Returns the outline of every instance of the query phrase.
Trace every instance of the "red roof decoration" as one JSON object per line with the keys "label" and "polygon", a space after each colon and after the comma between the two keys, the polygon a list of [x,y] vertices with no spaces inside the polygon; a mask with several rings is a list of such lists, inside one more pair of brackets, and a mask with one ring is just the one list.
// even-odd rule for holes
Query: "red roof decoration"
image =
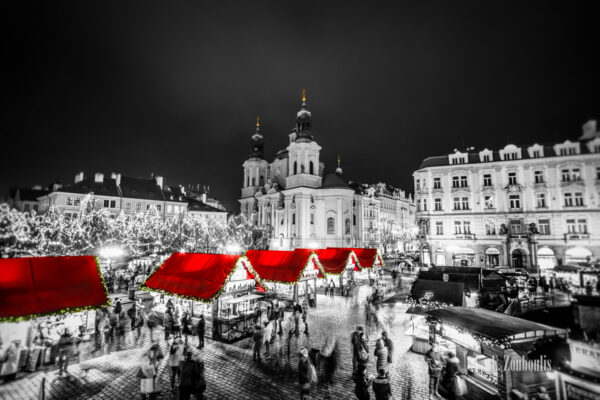
{"label": "red roof decoration", "polygon": [[351,249],[331,248],[327,249],[319,249],[315,251],[322,266],[324,271],[328,275],[340,275],[345,271],[348,266],[353,265],[357,270],[358,266],[355,261],[355,257]]}
{"label": "red roof decoration", "polygon": [[377,265],[384,266],[384,262],[382,257],[377,249],[361,248],[345,248],[346,250],[350,250],[354,253],[357,258],[358,263],[361,269],[368,268],[373,268],[374,264],[376,267]]}
{"label": "red roof decoration", "polygon": [[[184,253],[175,252],[145,281],[141,288],[145,290],[156,291],[183,298],[210,303],[220,295],[231,276],[239,266],[246,269],[247,279],[255,279],[255,274],[250,268],[248,261],[245,256],[224,254]],[[256,279],[258,286],[260,279]]]}
{"label": "red roof decoration", "polygon": [[110,300],[96,258],[92,256],[71,256],[67,257],[47,257],[4,259],[0,259],[0,321],[9,321],[13,322],[30,319],[39,316],[81,311],[110,306]]}
{"label": "red roof decoration", "polygon": [[325,276],[324,272],[317,256],[312,250],[306,249],[297,249],[292,251],[254,250],[247,251],[246,256],[250,262],[252,268],[258,275],[262,281],[290,284],[295,285],[299,280],[306,269],[316,269],[318,272],[317,276],[321,278]]}

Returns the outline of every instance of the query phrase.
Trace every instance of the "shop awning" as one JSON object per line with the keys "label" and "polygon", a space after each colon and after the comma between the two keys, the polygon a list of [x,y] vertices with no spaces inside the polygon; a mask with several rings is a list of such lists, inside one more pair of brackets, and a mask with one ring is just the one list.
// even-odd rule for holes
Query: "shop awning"
{"label": "shop awning", "polygon": [[260,286],[260,280],[256,278],[245,256],[222,254],[186,253],[173,253],[146,281],[142,286],[143,290],[156,291],[183,298],[209,303],[220,295],[231,277],[238,268],[245,268],[246,279],[255,279]]}
{"label": "shop awning", "polygon": [[250,263],[251,267],[258,275],[262,281],[289,284],[296,284],[302,277],[305,273],[315,270],[315,275],[321,278],[325,277],[325,275],[316,253],[309,249],[297,249],[293,251],[251,250],[247,251],[246,256]]}
{"label": "shop awning", "polygon": [[326,249],[319,249],[315,251],[326,275],[340,275],[348,268],[356,268],[358,267],[354,259],[352,250],[347,249],[330,248]]}
{"label": "shop awning", "polygon": [[564,333],[564,330],[530,321],[509,315],[481,308],[453,307],[448,307],[429,311],[426,314],[454,326],[488,338],[497,340],[506,339],[511,339],[515,340],[526,339],[544,336],[552,336]]}
{"label": "shop awning", "polygon": [[464,284],[460,282],[449,282],[430,280],[417,279],[413,284],[409,297],[418,302],[422,299],[427,298],[426,302],[433,302],[445,304],[445,305],[460,306],[464,305]]}
{"label": "shop awning", "polygon": [[335,249],[346,250],[350,250],[354,253],[357,258],[357,261],[361,269],[368,268],[372,268],[375,266],[385,266],[384,261],[382,257],[377,249],[361,248],[333,248]]}
{"label": "shop awning", "polygon": [[31,319],[37,316],[59,314],[67,312],[75,312],[110,306],[110,300],[96,258],[92,256],[71,256],[69,257],[44,257],[34,258],[0,259],[0,321],[15,321]]}

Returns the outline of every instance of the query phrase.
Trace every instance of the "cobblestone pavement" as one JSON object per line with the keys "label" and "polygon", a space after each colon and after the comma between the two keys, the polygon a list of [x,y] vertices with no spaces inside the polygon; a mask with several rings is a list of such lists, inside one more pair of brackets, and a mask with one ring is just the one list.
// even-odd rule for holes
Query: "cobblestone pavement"
{"label": "cobblestone pavement", "polygon": [[[277,340],[271,352],[271,356],[260,363],[253,362],[250,338],[235,345],[224,344],[207,339],[204,350],[196,350],[197,338],[189,338],[194,352],[200,352],[205,363],[207,386],[205,397],[209,399],[299,399],[299,392],[297,372],[298,346],[305,345],[312,348],[321,348],[327,333],[337,336],[340,355],[340,363],[330,393],[332,399],[353,399],[354,384],[351,378],[351,362],[350,335],[357,325],[365,325],[364,305],[355,305],[356,301],[337,296],[333,298],[318,295],[319,308],[310,310],[308,319],[309,335],[292,340],[290,359],[279,347]],[[79,364],[69,366],[69,377],[58,377],[55,371],[38,372],[0,386],[0,399],[37,399],[42,378],[46,380],[46,399],[126,399],[139,398],[139,380],[136,375],[141,353],[150,346],[149,338],[145,337],[143,346],[135,347],[130,331],[123,350],[89,360],[83,365],[90,368],[86,374]],[[409,317],[405,312],[406,306],[399,303],[383,305],[379,314],[381,323],[390,334],[395,344],[395,361],[390,367],[392,390],[396,399],[427,399],[427,371],[423,357],[410,351],[411,337],[404,334],[408,327]],[[178,398],[177,390],[169,392],[170,370],[163,359],[159,368],[159,385],[163,390],[159,398],[164,399]],[[375,375],[374,344],[382,329],[372,324],[368,326],[371,353],[368,373]],[[164,354],[168,354],[168,346],[161,331],[154,331]],[[323,399],[326,393],[322,385],[318,384],[312,393],[315,399]]]}

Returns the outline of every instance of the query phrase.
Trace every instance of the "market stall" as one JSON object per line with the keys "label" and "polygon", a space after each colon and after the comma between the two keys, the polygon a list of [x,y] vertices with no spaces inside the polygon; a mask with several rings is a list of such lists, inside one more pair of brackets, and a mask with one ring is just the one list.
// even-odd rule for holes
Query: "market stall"
{"label": "market stall", "polygon": [[245,256],[221,254],[185,253],[174,253],[142,284],[142,289],[157,293],[153,309],[159,315],[166,311],[166,305],[170,299],[174,307],[180,307],[185,311],[189,311],[192,317],[202,314],[213,329],[206,329],[207,333],[212,331],[212,338],[216,340],[233,341],[248,336],[256,322],[256,305],[264,296],[263,285]]}
{"label": "market stall", "polygon": [[426,312],[435,309],[442,307],[455,306],[461,306],[465,305],[464,284],[459,282],[448,282],[419,279],[417,279],[412,285],[408,300],[410,306],[406,312],[411,315],[411,324],[413,332],[412,351],[423,354],[428,351],[430,347],[429,326],[425,318]]}
{"label": "market stall", "polygon": [[357,258],[353,251],[348,249],[329,248],[327,249],[319,249],[315,251],[326,275],[327,279],[321,281],[322,285],[326,285],[330,280],[337,276],[338,277],[336,285],[339,289],[340,294],[344,295],[348,294],[354,280],[354,275],[355,271],[360,271],[357,261]]}
{"label": "market stall", "polygon": [[551,375],[537,369],[531,371],[520,366],[540,365],[539,360],[528,360],[529,351],[538,340],[547,340],[553,337],[566,337],[565,330],[556,328],[485,309],[460,307],[446,307],[426,312],[430,327],[430,340],[438,345],[443,355],[451,351],[459,358],[459,369],[468,387],[468,391],[462,398],[467,399],[510,399],[513,388],[528,394],[540,386],[553,389],[554,383]]}
{"label": "market stall", "polygon": [[560,399],[571,400],[592,400],[600,398],[600,345],[596,343],[568,339],[569,351],[568,357],[556,367],[557,375],[557,389],[559,393]]}
{"label": "market stall", "polygon": [[274,293],[279,300],[302,302],[305,297],[311,306],[316,307],[316,298],[317,278],[325,278],[325,273],[316,253],[307,249],[297,249],[293,251],[249,250],[246,255],[253,269],[269,291]]}
{"label": "market stall", "polygon": [[360,280],[367,281],[371,284],[374,285],[379,272],[385,265],[383,258],[380,253],[379,250],[370,248],[335,248],[333,249],[348,250],[352,250],[354,259],[359,269],[354,274],[354,280]]}
{"label": "market stall", "polygon": [[50,257],[7,259],[0,259],[0,339],[4,348],[9,348],[13,359],[1,367],[0,376],[13,375],[23,368],[33,371],[37,366],[54,362],[59,351],[58,344],[61,335],[78,336],[82,339],[89,323],[93,325],[94,315],[88,315],[88,311],[110,306],[110,300],[96,258],[92,256],[78,256],[76,257]]}

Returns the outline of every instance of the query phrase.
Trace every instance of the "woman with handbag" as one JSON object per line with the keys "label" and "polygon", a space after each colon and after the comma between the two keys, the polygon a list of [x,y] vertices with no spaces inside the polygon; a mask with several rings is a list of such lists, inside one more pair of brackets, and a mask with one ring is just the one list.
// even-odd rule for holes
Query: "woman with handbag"
{"label": "woman with handbag", "polygon": [[368,339],[365,333],[361,331],[359,338],[357,352],[357,358],[358,366],[363,365],[365,366],[365,371],[369,360],[369,352]]}
{"label": "woman with handbag", "polygon": [[385,375],[388,376],[388,351],[382,339],[377,339],[374,354],[376,358],[376,370],[379,371],[382,369],[385,371]]}

